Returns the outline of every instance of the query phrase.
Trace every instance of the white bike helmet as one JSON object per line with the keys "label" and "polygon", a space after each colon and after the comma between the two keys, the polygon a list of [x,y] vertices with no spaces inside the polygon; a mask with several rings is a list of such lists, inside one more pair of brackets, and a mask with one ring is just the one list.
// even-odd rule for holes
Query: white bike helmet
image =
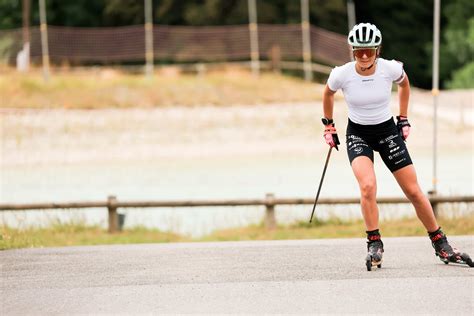
{"label": "white bike helmet", "polygon": [[348,38],[348,42],[350,46],[357,47],[377,47],[381,45],[382,40],[382,36],[380,31],[375,25],[368,23],[360,23],[355,25],[349,33]]}

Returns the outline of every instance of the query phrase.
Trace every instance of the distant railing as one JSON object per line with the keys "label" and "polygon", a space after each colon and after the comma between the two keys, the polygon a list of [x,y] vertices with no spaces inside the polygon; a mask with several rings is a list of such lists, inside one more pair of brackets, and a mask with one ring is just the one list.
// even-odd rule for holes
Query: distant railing
{"label": "distant railing", "polygon": [[[152,75],[154,61],[172,62],[180,65],[194,64],[200,67],[205,64],[245,62],[257,75],[260,70],[259,62],[276,71],[285,70],[304,70],[306,80],[311,80],[313,72],[329,73],[332,68],[325,65],[343,64],[351,59],[345,35],[338,34],[306,23],[301,24],[259,24],[249,28],[249,25],[199,26],[137,25],[130,26],[94,28],[54,26],[34,27],[29,28],[29,43],[23,43],[24,39],[22,29],[0,30],[0,63],[14,64],[21,60],[38,64],[41,60],[46,81],[49,76],[49,64],[65,66],[65,68],[98,64],[113,65],[118,63],[139,65],[146,60],[147,76]],[[251,38],[257,40],[252,43]]]}
{"label": "distant railing", "polygon": [[[57,209],[104,208],[108,208],[108,232],[114,233],[120,230],[118,208],[152,208],[175,207],[209,207],[224,206],[228,207],[243,206],[265,206],[266,210],[264,220],[266,229],[273,229],[276,227],[275,206],[280,205],[312,205],[315,199],[309,198],[276,198],[273,193],[268,193],[264,199],[213,200],[185,201],[118,201],[116,196],[109,196],[107,201],[77,202],[49,203],[13,204],[0,204],[0,211],[15,211],[34,210]],[[435,210],[438,203],[470,203],[474,202],[474,196],[429,196],[429,200]],[[318,205],[325,204],[360,204],[359,198],[322,198],[318,200]],[[405,197],[383,197],[376,200],[380,204],[394,204],[411,203]]]}
{"label": "distant railing", "polygon": [[[48,25],[49,56],[53,62],[60,64],[66,62],[77,64],[92,62],[108,63],[145,60],[145,29],[143,25],[98,28],[70,27]],[[218,26],[177,26],[153,25],[153,54],[156,60],[173,60],[177,62],[192,62],[249,60],[251,52],[248,24],[242,25]],[[277,48],[282,60],[302,59],[303,50],[302,44],[301,24],[278,25],[274,24],[258,24],[259,56],[269,60],[273,50]],[[350,60],[350,53],[347,45],[346,36],[325,30],[319,27],[310,26],[312,58],[332,64],[340,64]],[[0,42],[4,41],[4,53],[8,53],[10,62],[14,63],[18,52],[22,49],[22,29],[12,29],[10,30],[0,30]],[[40,26],[35,26],[30,28],[30,52],[32,61],[40,61],[42,56]]]}

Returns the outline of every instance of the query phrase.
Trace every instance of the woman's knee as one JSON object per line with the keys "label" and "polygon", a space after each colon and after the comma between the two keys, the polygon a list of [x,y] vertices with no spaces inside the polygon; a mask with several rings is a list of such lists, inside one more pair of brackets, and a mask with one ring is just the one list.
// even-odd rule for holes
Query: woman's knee
{"label": "woman's knee", "polygon": [[418,186],[414,185],[405,189],[405,194],[410,201],[415,202],[420,202],[427,198],[425,196],[422,192]]}
{"label": "woman's knee", "polygon": [[361,197],[364,199],[375,199],[376,195],[376,185],[375,181],[366,181],[362,183],[360,183],[360,185]]}

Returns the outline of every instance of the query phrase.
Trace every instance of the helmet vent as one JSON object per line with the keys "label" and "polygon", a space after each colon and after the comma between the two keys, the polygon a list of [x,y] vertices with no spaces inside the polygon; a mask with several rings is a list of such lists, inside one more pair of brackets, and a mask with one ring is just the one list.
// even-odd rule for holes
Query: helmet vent
{"label": "helmet vent", "polygon": [[372,24],[368,23],[360,23],[355,25],[349,33],[347,38],[349,44],[353,47],[369,47],[380,46],[382,42],[382,36],[380,30],[378,30],[376,26]]}

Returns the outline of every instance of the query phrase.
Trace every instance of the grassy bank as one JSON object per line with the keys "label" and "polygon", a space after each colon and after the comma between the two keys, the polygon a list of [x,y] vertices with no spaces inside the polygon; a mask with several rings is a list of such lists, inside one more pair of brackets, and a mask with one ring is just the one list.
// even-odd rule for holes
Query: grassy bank
{"label": "grassy bank", "polygon": [[[162,232],[157,230],[142,228],[129,229],[116,234],[108,234],[106,230],[96,226],[87,226],[81,223],[63,224],[55,224],[46,229],[32,228],[21,230],[11,228],[4,226],[0,227],[0,249],[67,246],[113,244],[150,243],[184,242],[221,241],[262,240],[297,239],[337,238],[359,238],[364,237],[365,228],[362,220],[354,221],[344,221],[337,219],[331,219],[326,221],[316,221],[311,224],[305,222],[301,222],[285,226],[280,225],[277,229],[269,231],[261,225],[215,231],[210,235],[199,238],[192,238],[172,233]],[[417,218],[406,218],[381,222],[380,229],[384,237],[405,236],[426,236],[426,232]],[[449,218],[440,218],[439,222],[448,235],[472,235],[474,231],[474,214],[465,217]]]}
{"label": "grassy bank", "polygon": [[142,107],[146,108],[177,105],[186,106],[208,105],[225,106],[239,104],[249,105],[267,103],[277,103],[311,101],[321,99],[321,86],[309,83],[297,78],[270,73],[264,73],[258,78],[253,76],[250,72],[233,68],[229,68],[199,76],[192,74],[182,74],[170,71],[157,71],[153,79],[148,79],[142,74],[132,74],[110,69],[103,69],[53,73],[49,82],[45,83],[40,70],[33,70],[27,75],[19,73],[12,69],[2,69],[0,76],[0,107],[9,108],[71,108],[76,109],[119,108]]}

